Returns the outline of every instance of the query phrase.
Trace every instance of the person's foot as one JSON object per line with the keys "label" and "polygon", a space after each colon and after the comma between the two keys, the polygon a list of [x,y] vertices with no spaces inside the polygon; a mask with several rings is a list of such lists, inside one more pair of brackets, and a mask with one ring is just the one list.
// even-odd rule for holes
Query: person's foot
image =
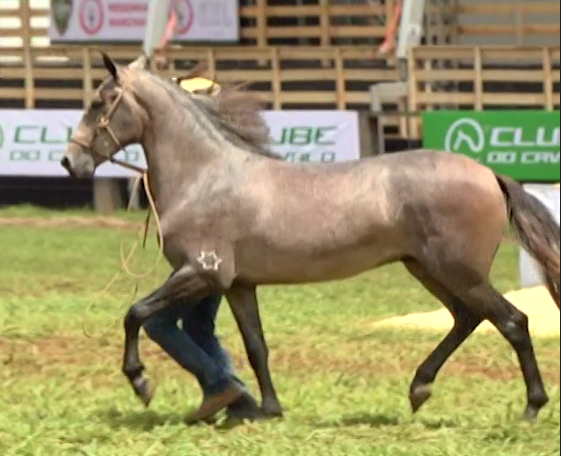
{"label": "person's foot", "polygon": [[193,424],[202,421],[209,422],[214,415],[234,402],[242,396],[244,392],[237,384],[233,383],[221,392],[213,395],[205,396],[201,405],[198,410],[185,417],[184,422],[187,424]]}
{"label": "person's foot", "polygon": [[226,410],[226,416],[228,420],[232,419],[256,421],[261,420],[266,418],[266,416],[256,401],[250,393],[244,391],[243,395],[229,405]]}

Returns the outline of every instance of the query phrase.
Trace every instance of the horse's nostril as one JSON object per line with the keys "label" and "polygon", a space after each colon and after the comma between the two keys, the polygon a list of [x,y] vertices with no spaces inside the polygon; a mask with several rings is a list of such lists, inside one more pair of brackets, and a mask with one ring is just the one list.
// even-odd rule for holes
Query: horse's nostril
{"label": "horse's nostril", "polygon": [[68,171],[70,171],[70,163],[69,159],[65,156],[61,159],[61,166],[67,170]]}
{"label": "horse's nostril", "polygon": [[75,173],[71,165],[71,163],[68,157],[64,156],[61,160],[60,162],[62,167],[66,170],[71,177],[75,177],[76,174]]}

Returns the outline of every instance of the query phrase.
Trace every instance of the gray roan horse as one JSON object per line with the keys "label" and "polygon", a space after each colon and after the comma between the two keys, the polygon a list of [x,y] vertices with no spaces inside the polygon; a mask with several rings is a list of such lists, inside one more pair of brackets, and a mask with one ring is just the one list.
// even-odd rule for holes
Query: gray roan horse
{"label": "gray roan horse", "polygon": [[526,419],[534,419],[548,400],[528,330],[528,318],[504,298],[489,282],[489,272],[509,220],[521,243],[536,258],[552,296],[559,307],[560,230],[546,208],[517,183],[462,155],[428,150],[418,150],[342,163],[324,164],[293,164],[272,158],[267,144],[268,130],[258,114],[260,109],[253,96],[241,89],[224,87],[218,96],[199,96],[184,92],[172,82],[145,70],[142,57],[128,66],[120,66],[103,53],[104,63],[110,74],[98,88],[96,99],[86,110],[61,163],[74,178],[92,177],[97,167],[128,145],[141,142],[147,159],[150,184],[161,219],[164,253],[175,273],[160,288],[131,307],[124,320],[125,337],[123,371],[138,396],[148,405],[152,396],[139,355],[139,329],[148,316],[174,303],[173,297],[199,298],[214,290],[224,292],[241,331],[248,357],[261,391],[263,412],[270,417],[283,414],[269,372],[268,353],[258,310],[256,286],[274,284],[298,284],[344,279],[391,262],[399,262],[452,313],[455,323],[444,339],[417,369],[408,394],[414,412],[431,396],[431,385],[443,364],[485,318],[490,321],[516,350],[527,389]]}

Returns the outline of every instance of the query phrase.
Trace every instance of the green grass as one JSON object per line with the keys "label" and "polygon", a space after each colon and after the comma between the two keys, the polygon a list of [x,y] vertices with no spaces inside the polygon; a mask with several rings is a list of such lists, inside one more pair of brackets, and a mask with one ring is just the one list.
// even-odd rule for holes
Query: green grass
{"label": "green grass", "polygon": [[[105,295],[95,297],[119,267],[118,246],[123,239],[129,246],[136,232],[88,227],[0,226],[0,453],[4,455],[86,455],[107,456],[130,455],[186,456],[209,455],[296,455],[309,456],[348,455],[427,456],[550,456],[559,454],[559,339],[534,338],[535,347],[551,400],[534,425],[518,419],[525,404],[524,386],[514,353],[500,335],[473,335],[449,361],[434,384],[434,396],[415,417],[408,411],[407,388],[416,367],[441,339],[443,334],[399,329],[373,329],[372,323],[385,317],[441,308],[439,304],[403,271],[400,265],[392,265],[343,282],[310,286],[262,288],[259,293],[264,324],[271,352],[271,369],[285,412],[285,420],[243,425],[233,428],[206,426],[185,427],[181,422],[183,415],[198,405],[201,398],[195,382],[143,336],[142,354],[150,375],[160,385],[150,410],[145,411],[120,373],[122,332],[121,318],[129,302],[135,281],[124,275]],[[229,309],[224,305],[219,316],[219,333],[232,353],[241,376],[257,390]],[[505,242],[493,270],[494,282],[503,292],[516,287],[517,248]],[[0,218],[90,216],[85,210],[64,214],[24,207],[0,211]],[[157,254],[153,238],[147,251],[139,251],[133,265],[136,272],[150,268]],[[139,295],[148,292],[167,276],[170,269],[162,263],[155,274],[139,284]],[[84,336],[82,322],[95,336]],[[141,221],[143,213],[125,217]]]}

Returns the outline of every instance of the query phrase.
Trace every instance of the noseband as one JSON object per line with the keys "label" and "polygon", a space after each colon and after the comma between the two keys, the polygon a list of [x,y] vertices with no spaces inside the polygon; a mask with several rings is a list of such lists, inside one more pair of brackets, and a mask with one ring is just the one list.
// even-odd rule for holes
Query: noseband
{"label": "noseband", "polygon": [[77,145],[88,151],[92,154],[102,158],[104,160],[141,174],[145,174],[145,169],[141,168],[137,166],[115,158],[110,155],[106,155],[94,150],[92,146],[97,137],[104,133],[108,135],[119,150],[125,150],[118,139],[110,125],[110,122],[113,115],[121,101],[124,95],[126,87],[122,86],[120,91],[115,99],[111,104],[106,114],[100,116],[94,134],[89,143],[73,137],[68,141]]}

